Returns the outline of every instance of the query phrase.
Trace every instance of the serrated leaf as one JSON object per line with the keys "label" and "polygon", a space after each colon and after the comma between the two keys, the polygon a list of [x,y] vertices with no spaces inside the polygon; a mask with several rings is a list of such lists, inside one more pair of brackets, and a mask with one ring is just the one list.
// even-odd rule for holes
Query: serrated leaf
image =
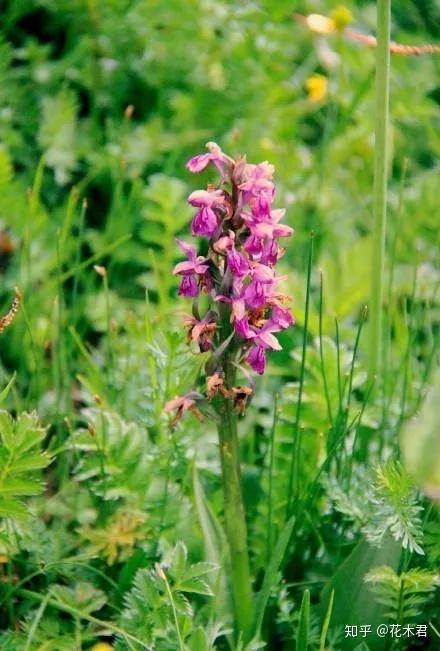
{"label": "serrated leaf", "polygon": [[183,578],[186,582],[186,580],[194,578],[203,576],[212,572],[220,568],[219,566],[213,563],[205,562],[200,562],[190,566],[184,573]]}
{"label": "serrated leaf", "polygon": [[9,479],[6,485],[0,484],[0,494],[4,496],[12,495],[21,496],[28,496],[37,494],[43,490],[44,484],[39,480]]}
{"label": "serrated leaf", "polygon": [[62,603],[87,613],[91,613],[101,609],[107,603],[107,597],[103,591],[94,587],[91,583],[84,581],[78,581],[73,588],[61,585],[52,585],[49,592],[58,600]]}
{"label": "serrated leaf", "polygon": [[187,560],[187,550],[185,544],[182,542],[178,542],[175,547],[173,553],[172,557],[172,561],[170,571],[175,581],[178,583],[185,573]]}
{"label": "serrated leaf", "polygon": [[189,601],[183,593],[177,591],[173,593],[173,598],[175,606],[178,612],[189,617],[193,617],[193,610],[191,605]]}
{"label": "serrated leaf", "polygon": [[205,580],[198,578],[193,578],[180,582],[177,586],[177,590],[187,593],[192,593],[209,596],[213,596],[213,592],[208,584]]}
{"label": "serrated leaf", "polygon": [[26,512],[25,508],[21,501],[13,498],[18,497],[35,495],[44,491],[44,485],[37,471],[41,470],[50,464],[51,459],[45,452],[41,452],[40,447],[45,435],[45,429],[41,427],[36,412],[19,414],[14,420],[8,412],[0,410],[0,493],[3,497],[1,502],[0,513],[3,517],[18,518],[23,518]]}
{"label": "serrated leaf", "polygon": [[10,466],[10,473],[13,474],[25,473],[46,468],[50,464],[52,459],[47,454],[43,453],[36,456],[32,456],[24,457],[13,462]]}
{"label": "serrated leaf", "polygon": [[27,514],[27,510],[24,504],[23,504],[17,500],[0,498],[0,517],[9,518],[15,518],[20,519],[24,518]]}

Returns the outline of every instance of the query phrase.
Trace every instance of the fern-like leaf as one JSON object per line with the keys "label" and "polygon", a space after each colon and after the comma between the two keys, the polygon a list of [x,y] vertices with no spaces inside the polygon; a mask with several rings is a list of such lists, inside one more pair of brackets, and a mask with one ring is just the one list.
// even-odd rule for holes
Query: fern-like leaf
{"label": "fern-like leaf", "polygon": [[400,541],[404,548],[422,555],[425,554],[421,546],[422,532],[420,513],[423,509],[418,503],[415,490],[410,478],[399,462],[391,461],[376,470],[376,481],[373,498],[374,514],[363,530],[367,538],[371,543],[379,545],[383,539],[385,533],[389,531],[395,539]]}
{"label": "fern-like leaf", "polygon": [[398,623],[412,621],[420,615],[426,603],[432,595],[437,586],[440,585],[440,577],[435,573],[424,569],[414,568],[399,575],[390,566],[380,566],[367,573],[364,580],[371,585],[379,603],[387,608],[384,616]]}
{"label": "fern-like leaf", "polygon": [[26,515],[27,509],[21,498],[38,494],[43,491],[44,485],[40,477],[39,471],[48,466],[51,460],[47,452],[41,450],[41,446],[47,431],[40,425],[36,412],[20,414],[15,421],[7,412],[1,409],[0,414],[0,517],[15,518],[21,518]]}

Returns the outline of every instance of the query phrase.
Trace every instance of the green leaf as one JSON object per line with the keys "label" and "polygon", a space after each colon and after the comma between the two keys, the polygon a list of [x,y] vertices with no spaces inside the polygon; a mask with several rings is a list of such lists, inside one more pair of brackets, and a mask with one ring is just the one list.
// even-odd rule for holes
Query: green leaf
{"label": "green leaf", "polygon": [[200,562],[190,566],[184,573],[183,580],[187,580],[193,578],[198,578],[219,569],[219,566],[213,563],[205,562]]}
{"label": "green leaf", "polygon": [[170,572],[176,582],[178,583],[184,574],[186,569],[187,559],[187,550],[185,544],[182,542],[178,542],[175,547],[173,552],[172,561],[171,565]]}
{"label": "green leaf", "polygon": [[377,602],[387,609],[384,615],[393,622],[409,621],[413,618],[418,617],[426,606],[430,596],[440,583],[440,579],[436,573],[425,569],[414,568],[398,575],[390,566],[381,566],[371,570],[365,577],[365,582],[371,584],[376,597]]}
{"label": "green leaf", "polygon": [[4,389],[0,392],[0,405],[6,400],[9,394],[10,390],[14,384],[16,379],[16,372],[14,372],[11,378]]}
{"label": "green leaf", "polygon": [[[321,594],[321,613],[323,620],[325,616],[325,609],[327,605],[332,591],[334,591],[334,601],[332,619],[332,626],[339,627],[344,630],[346,625],[362,625],[366,623],[371,624],[373,632],[383,620],[383,608],[375,600],[364,580],[365,575],[371,570],[382,565],[388,565],[392,568],[397,568],[401,552],[400,544],[388,534],[384,538],[380,547],[371,546],[364,538],[356,545],[351,553],[340,566]],[[384,648],[386,641],[372,634],[369,638],[368,645],[374,651]],[[341,648],[352,651],[352,644],[345,637],[341,642]]]}
{"label": "green leaf", "polygon": [[296,651],[307,651],[308,646],[310,622],[310,590],[305,590],[304,592],[300,610],[296,646]]}
{"label": "green leaf", "polygon": [[33,495],[37,494],[42,491],[44,484],[38,479],[33,480],[15,479],[9,479],[6,485],[0,485],[0,494],[4,496],[13,495],[20,496]]}
{"label": "green leaf", "polygon": [[193,487],[195,504],[199,521],[202,531],[205,550],[205,556],[212,565],[221,565],[222,558],[222,554],[221,550],[226,548],[226,540],[224,532],[220,524],[211,509],[206,499],[195,463],[193,469]]}
{"label": "green leaf", "polygon": [[332,614],[334,601],[334,589],[331,592],[327,610],[325,618],[322,626],[320,638],[320,642],[319,651],[325,651],[326,645],[326,640]]}
{"label": "green leaf", "polygon": [[193,469],[193,491],[196,511],[201,529],[205,555],[209,565],[218,567],[219,569],[211,574],[208,579],[211,587],[215,593],[215,603],[217,612],[219,616],[233,618],[233,613],[231,605],[232,601],[224,570],[226,552],[221,550],[227,550],[227,545],[224,531],[220,523],[211,508],[206,498],[202,484],[196,466],[194,462]]}
{"label": "green leaf", "polygon": [[292,534],[295,520],[293,515],[286,523],[283,528],[274,549],[266,570],[262,586],[260,591],[257,596],[256,600],[252,630],[252,637],[258,637],[262,624],[267,604],[270,594],[272,588],[275,584],[277,580],[279,568],[284,558],[286,550]]}
{"label": "green leaf", "polygon": [[186,580],[179,583],[177,587],[180,591],[188,593],[192,593],[209,596],[213,596],[213,591],[205,580],[198,578],[194,578]]}
{"label": "green leaf", "polygon": [[0,410],[0,516],[11,518],[23,518],[26,512],[25,506],[16,497],[36,495],[44,490],[44,485],[38,471],[48,466],[51,461],[49,455],[41,451],[41,444],[47,430],[41,427],[36,413],[22,413],[14,420],[8,412]]}
{"label": "green leaf", "polygon": [[91,583],[83,581],[78,581],[73,588],[61,585],[52,585],[50,589],[50,594],[63,604],[72,608],[75,608],[87,614],[100,610],[107,602],[107,598],[104,592],[94,587]]}
{"label": "green leaf", "polygon": [[47,453],[43,452],[41,453],[32,455],[28,454],[16,460],[10,464],[9,470],[11,474],[20,473],[25,473],[31,471],[42,469],[48,466],[51,460],[51,458]]}
{"label": "green leaf", "polygon": [[210,647],[205,631],[201,627],[197,627],[193,632],[187,641],[187,646],[189,651],[209,651]]}
{"label": "green leaf", "polygon": [[0,498],[0,517],[9,518],[23,519],[27,514],[27,510],[25,506],[19,501],[8,498],[9,499]]}

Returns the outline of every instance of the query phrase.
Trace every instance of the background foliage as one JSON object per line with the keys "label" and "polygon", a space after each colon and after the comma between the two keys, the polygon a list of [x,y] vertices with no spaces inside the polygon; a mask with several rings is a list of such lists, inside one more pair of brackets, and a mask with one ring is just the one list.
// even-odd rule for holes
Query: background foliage
{"label": "background foliage", "polygon": [[[338,3],[315,0],[301,2],[178,0],[4,0],[0,44],[0,302],[6,313],[16,284],[23,293],[22,309],[13,326],[0,335],[0,387],[17,377],[0,399],[0,538],[1,650],[90,650],[101,639],[117,649],[187,649],[193,651],[233,648],[222,523],[222,502],[214,426],[190,418],[173,432],[162,412],[165,401],[193,386],[201,360],[186,346],[172,268],[179,255],[173,239],[183,233],[191,213],[184,198],[197,182],[184,169],[185,160],[213,139],[230,153],[246,153],[251,161],[268,159],[277,166],[278,198],[297,233],[283,260],[298,326],[283,335],[283,351],[275,354],[240,427],[251,556],[261,618],[261,638],[270,649],[354,649],[344,637],[345,624],[432,623],[426,640],[400,640],[397,648],[438,647],[440,528],[438,505],[440,461],[432,452],[437,430],[433,393],[424,402],[432,370],[438,363],[439,299],[438,163],[440,151],[438,57],[392,57],[391,99],[393,163],[390,172],[389,224],[384,373],[373,396],[366,378],[364,306],[368,299],[374,133],[374,52],[339,35],[319,37],[292,19],[292,12],[328,14]],[[393,1],[393,39],[407,44],[439,41],[440,11],[433,0]],[[359,30],[375,32],[375,2],[347,2]],[[296,470],[295,519],[286,525],[285,516],[292,462]],[[315,73],[327,79],[327,91],[315,102],[306,82]],[[331,594],[333,604],[327,636],[324,621]],[[306,278],[313,231],[312,273]],[[305,295],[311,308],[305,325]],[[368,648],[381,648],[373,635]],[[406,424],[421,409],[419,420]]]}

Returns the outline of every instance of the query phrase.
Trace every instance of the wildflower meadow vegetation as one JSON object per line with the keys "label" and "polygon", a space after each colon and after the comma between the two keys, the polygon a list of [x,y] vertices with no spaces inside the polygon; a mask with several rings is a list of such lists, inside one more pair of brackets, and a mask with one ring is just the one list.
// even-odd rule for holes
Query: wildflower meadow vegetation
{"label": "wildflower meadow vegetation", "polygon": [[440,270],[439,266],[440,8],[436,0],[308,0],[297,2],[282,0],[4,0],[0,11],[0,651],[257,651],[398,651],[440,648]]}

